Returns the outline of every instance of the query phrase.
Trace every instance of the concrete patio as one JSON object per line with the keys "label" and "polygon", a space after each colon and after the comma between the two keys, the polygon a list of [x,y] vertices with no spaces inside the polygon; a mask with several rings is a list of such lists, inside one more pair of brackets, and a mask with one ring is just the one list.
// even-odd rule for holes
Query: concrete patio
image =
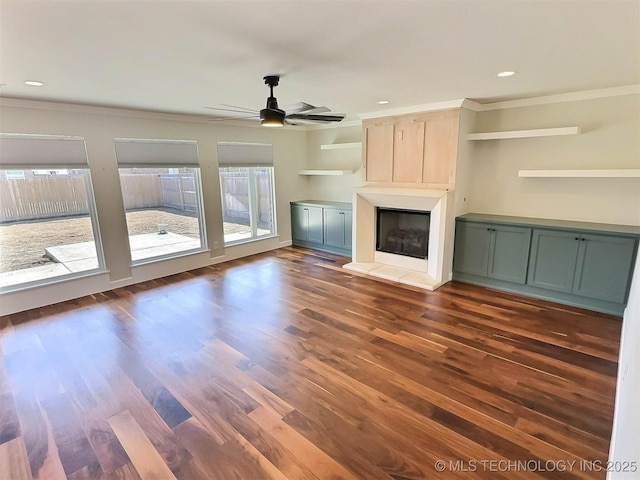
{"label": "concrete patio", "polygon": [[[7,272],[0,274],[0,287],[3,287],[55,277],[72,273],[86,271],[98,268],[98,264],[95,243],[92,241],[45,248],[45,255],[52,259],[54,263],[31,268]],[[165,234],[152,233],[130,236],[129,240],[131,249],[132,261],[136,261],[154,257],[168,255],[188,250],[200,248],[200,240],[169,232]]]}

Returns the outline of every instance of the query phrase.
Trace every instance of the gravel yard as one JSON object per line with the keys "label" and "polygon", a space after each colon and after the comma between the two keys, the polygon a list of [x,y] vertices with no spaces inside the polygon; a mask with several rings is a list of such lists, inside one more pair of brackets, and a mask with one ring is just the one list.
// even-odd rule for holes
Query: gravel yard
{"label": "gravel yard", "polygon": [[[74,218],[40,220],[7,224],[0,225],[0,273],[10,271],[29,268],[51,263],[51,260],[44,256],[44,249],[48,247],[90,241],[94,239],[89,216],[79,216]],[[166,208],[161,209],[137,210],[126,213],[127,221],[130,235],[158,232],[157,223],[167,224],[170,232],[195,238],[199,237],[198,219],[195,214]],[[240,231],[248,227],[240,225],[225,223],[225,233]],[[102,225],[103,230],[109,226]]]}

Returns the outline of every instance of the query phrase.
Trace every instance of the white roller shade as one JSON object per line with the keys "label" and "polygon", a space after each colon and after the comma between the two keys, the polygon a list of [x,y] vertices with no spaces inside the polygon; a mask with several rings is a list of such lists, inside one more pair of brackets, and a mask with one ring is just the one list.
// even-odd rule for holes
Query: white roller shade
{"label": "white roller shade", "polygon": [[88,164],[84,138],[80,137],[40,135],[0,133],[0,167],[8,169],[20,169],[43,168],[48,169],[52,167],[61,168],[86,168]]}
{"label": "white roller shade", "polygon": [[248,143],[228,142],[220,142],[217,144],[218,158],[218,163],[220,167],[238,167],[261,166],[273,166],[273,146],[270,144]]}
{"label": "white roller shade", "polygon": [[199,167],[198,156],[197,142],[193,141],[147,139],[128,139],[120,138],[115,140],[115,144],[117,160],[120,167],[167,167],[171,166],[192,167]]}

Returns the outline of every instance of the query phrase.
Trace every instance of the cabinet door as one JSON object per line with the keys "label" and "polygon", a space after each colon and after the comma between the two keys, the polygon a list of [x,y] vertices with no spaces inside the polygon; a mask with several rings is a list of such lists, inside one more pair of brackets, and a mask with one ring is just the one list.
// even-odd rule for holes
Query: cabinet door
{"label": "cabinet door", "polygon": [[531,229],[524,227],[515,227],[499,225],[491,226],[491,239],[489,257],[489,263],[488,276],[492,278],[515,283],[525,284],[527,271],[531,233]]}
{"label": "cabinet door", "polygon": [[486,276],[488,272],[488,265],[490,244],[491,226],[487,224],[463,222],[458,222],[456,228],[455,239],[454,262],[454,270],[457,272],[477,275]]}
{"label": "cabinet door", "polygon": [[344,211],[345,229],[345,237],[344,244],[345,248],[352,249],[352,238],[353,234],[352,229],[352,211],[348,210]]}
{"label": "cabinet door", "polygon": [[324,229],[325,227],[324,236],[324,244],[330,246],[341,248],[344,248],[345,244],[345,216],[344,211],[335,209],[330,209],[324,208]]}
{"label": "cabinet door", "polygon": [[422,183],[445,184],[455,184],[455,171],[457,156],[457,151],[459,120],[459,114],[455,113],[449,118],[436,119],[427,121],[425,128],[424,155],[422,178]]}
{"label": "cabinet door", "polygon": [[392,182],[393,148],[393,125],[373,125],[365,128],[366,143],[365,162],[366,181],[371,182]]}
{"label": "cabinet door", "polygon": [[571,294],[579,246],[579,235],[569,232],[534,229],[532,237],[532,243],[527,284],[538,287]]}
{"label": "cabinet door", "polygon": [[635,240],[623,237],[583,234],[580,239],[580,247],[574,283],[573,294],[620,303],[624,303],[628,289],[631,271],[634,262]]}
{"label": "cabinet door", "polygon": [[393,182],[414,183],[420,183],[422,180],[422,172],[424,145],[424,132],[425,126],[424,122],[411,122],[409,123],[400,123],[394,126],[393,165]]}
{"label": "cabinet door", "polygon": [[307,241],[308,216],[308,212],[307,208],[300,205],[291,205],[291,215],[292,237],[295,240]]}
{"label": "cabinet door", "polygon": [[323,242],[323,208],[319,207],[305,207],[307,210],[308,219],[307,232],[307,241],[322,244]]}

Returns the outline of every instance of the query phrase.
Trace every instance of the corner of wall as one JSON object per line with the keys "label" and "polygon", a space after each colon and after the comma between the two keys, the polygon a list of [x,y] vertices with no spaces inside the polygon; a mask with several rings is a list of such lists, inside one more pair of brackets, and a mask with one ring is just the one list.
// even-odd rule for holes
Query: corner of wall
{"label": "corner of wall", "polygon": [[454,213],[456,217],[464,214],[470,212],[471,196],[471,189],[473,165],[473,159],[475,151],[475,144],[467,139],[467,135],[475,131],[477,112],[464,107],[460,109],[460,115],[458,139],[458,149],[456,170],[454,208]]}

